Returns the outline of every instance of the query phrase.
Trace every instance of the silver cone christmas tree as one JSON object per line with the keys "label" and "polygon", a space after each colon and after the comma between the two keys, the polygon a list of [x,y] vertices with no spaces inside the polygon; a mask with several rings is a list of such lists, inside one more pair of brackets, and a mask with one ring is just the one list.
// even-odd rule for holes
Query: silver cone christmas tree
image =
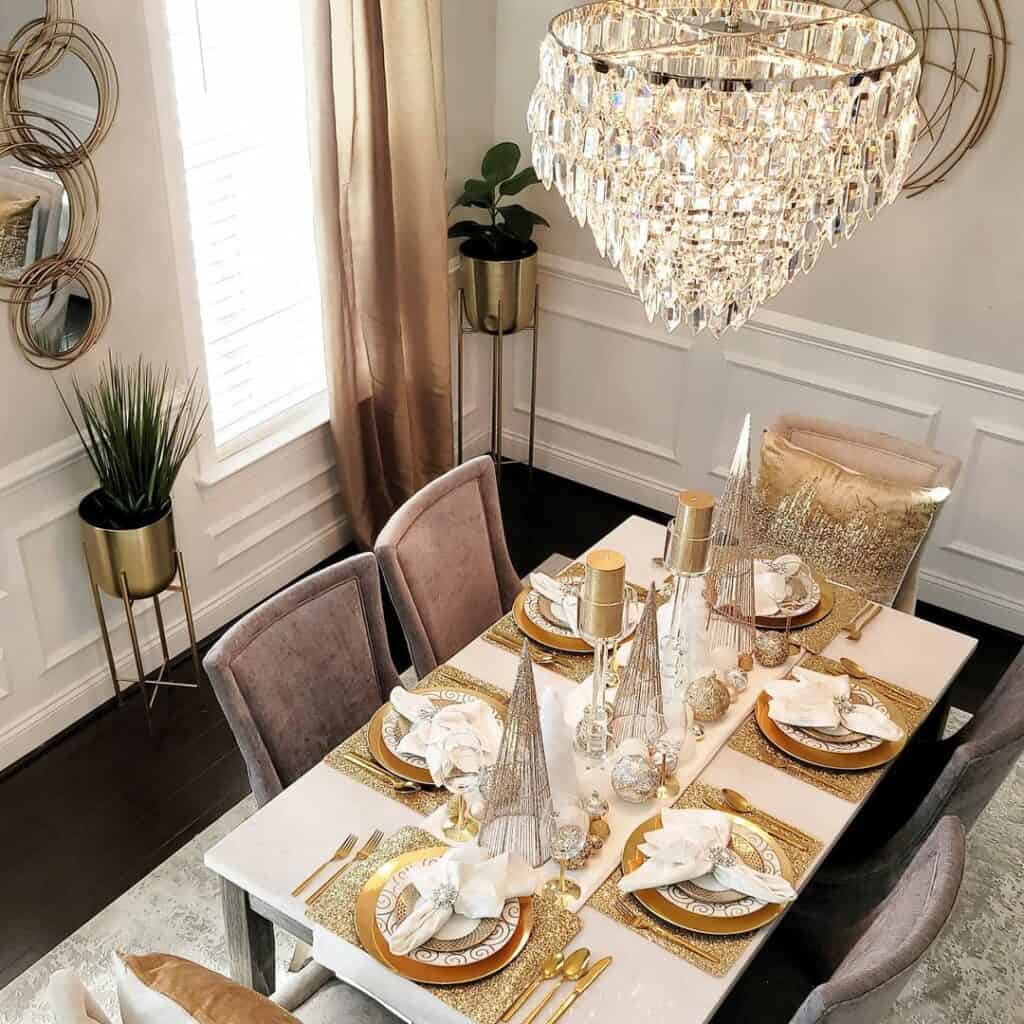
{"label": "silver cone christmas tree", "polygon": [[633,638],[629,660],[617,691],[612,714],[611,728],[613,741],[616,746],[629,738],[645,738],[647,713],[652,707],[659,712],[663,711],[657,616],[656,587],[653,582],[648,590],[644,608]]}
{"label": "silver cone christmas tree", "polygon": [[755,606],[753,556],[754,537],[753,494],[750,467],[750,414],[745,418],[724,492],[716,507],[712,533],[713,543],[710,568],[707,575],[705,589],[708,607],[706,648],[710,656],[720,649],[731,651],[739,660],[753,657],[755,638]]}
{"label": "silver cone christmas tree", "polygon": [[544,823],[551,794],[540,723],[540,717],[531,659],[527,645],[524,641],[516,679],[509,703],[507,718],[497,760],[491,771],[487,803],[479,836],[479,845],[493,856],[504,852],[517,853],[535,868],[550,858],[549,841]]}

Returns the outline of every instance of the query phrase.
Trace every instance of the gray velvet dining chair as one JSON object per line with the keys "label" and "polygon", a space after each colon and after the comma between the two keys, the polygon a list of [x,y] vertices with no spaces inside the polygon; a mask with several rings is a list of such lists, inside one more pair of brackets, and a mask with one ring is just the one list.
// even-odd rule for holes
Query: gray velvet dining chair
{"label": "gray velvet dining chair", "polygon": [[845,931],[843,943],[829,942],[831,960],[809,964],[803,948],[812,943],[820,946],[830,932],[827,921],[798,945],[792,941],[792,928],[786,928],[796,907],[810,899],[806,890],[802,892],[779,928],[744,973],[713,1019],[713,1024],[874,1024],[883,1020],[915,968],[938,937],[953,910],[962,879],[965,859],[965,832],[957,817],[944,817],[906,869],[892,893],[857,922],[857,928]]}
{"label": "gray velvet dining chair", "polygon": [[254,795],[260,805],[272,799],[366,721],[401,681],[389,655],[377,562],[373,554],[359,554],[301,580],[268,600],[233,626],[207,654],[203,664],[245,760]]}
{"label": "gray velvet dining chair", "polygon": [[[898,484],[916,487],[954,487],[961,468],[961,459],[928,447],[883,433],[828,420],[794,414],[784,414],[770,426],[772,432],[780,435],[792,444],[864,475]],[[910,563],[892,606],[898,610],[913,614],[916,606],[920,563],[927,541],[927,535]],[[930,534],[938,517],[937,511],[928,530]]]}
{"label": "gray velvet dining chair", "polygon": [[421,489],[396,511],[379,535],[375,550],[393,603],[400,619],[417,675],[423,677],[454,654],[510,610],[521,587],[507,548],[493,462],[483,455],[458,466]]}

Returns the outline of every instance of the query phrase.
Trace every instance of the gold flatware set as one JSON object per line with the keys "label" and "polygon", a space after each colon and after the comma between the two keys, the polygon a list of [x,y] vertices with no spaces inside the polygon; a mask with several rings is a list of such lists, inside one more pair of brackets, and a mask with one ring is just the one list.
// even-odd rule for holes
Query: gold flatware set
{"label": "gold flatware set", "polygon": [[314,903],[319,897],[326,890],[351,867],[371,856],[377,849],[384,837],[384,833],[379,829],[374,831],[352,859],[343,864],[320,886],[312,894],[306,901],[307,905]]}
{"label": "gold flatware set", "polygon": [[590,965],[590,949],[581,947],[567,956],[560,950],[547,958],[536,975],[508,1006],[499,1020],[505,1024],[513,1019],[543,983],[550,981],[555,982],[544,997],[523,1020],[522,1024],[532,1024],[557,994],[564,982],[575,982],[573,989],[547,1020],[545,1024],[555,1024],[611,963],[612,957],[603,958]]}
{"label": "gold flatware set", "polygon": [[355,753],[348,752],[343,755],[344,760],[381,780],[390,784],[394,791],[411,793],[420,791],[421,787],[419,783],[398,776],[379,765]]}
{"label": "gold flatware set", "polygon": [[799,831],[772,817],[756,807],[742,794],[732,789],[724,788],[721,792],[721,799],[717,801],[705,797],[704,802],[710,809],[738,814],[748,817],[767,833],[784,842],[806,852],[813,847]]}
{"label": "gold flatware set", "polygon": [[[546,650],[533,643],[529,643],[531,658],[534,664],[543,665],[555,664],[565,668],[572,668],[575,663],[571,654],[562,654]],[[483,634],[485,639],[517,655],[521,652],[522,641],[514,639],[499,631],[492,629]]]}
{"label": "gold flatware set", "polygon": [[337,861],[343,860],[349,856],[357,841],[357,836],[350,833],[343,843],[339,846],[331,857],[322,863],[291,891],[291,895],[296,898],[317,876],[324,869]]}
{"label": "gold flatware set", "polygon": [[852,642],[858,642],[861,638],[862,632],[867,626],[882,610],[882,605],[867,601],[857,612],[842,629]]}
{"label": "gold flatware set", "polygon": [[709,963],[716,964],[715,958],[692,942],[661,925],[651,920],[642,912],[632,907],[625,898],[619,897],[616,903],[617,908],[626,920],[627,925],[635,931],[649,931],[658,935],[671,943]]}

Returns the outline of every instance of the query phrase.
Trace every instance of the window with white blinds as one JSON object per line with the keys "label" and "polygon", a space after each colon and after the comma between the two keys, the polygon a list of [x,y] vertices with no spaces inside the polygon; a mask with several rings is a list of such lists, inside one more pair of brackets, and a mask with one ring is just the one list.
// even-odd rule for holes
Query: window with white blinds
{"label": "window with white blinds", "polygon": [[315,241],[301,26],[298,2],[252,5],[241,0],[165,0],[202,333],[205,350],[214,441],[219,453],[234,451],[270,431],[282,416],[306,404],[325,390],[323,334]]}

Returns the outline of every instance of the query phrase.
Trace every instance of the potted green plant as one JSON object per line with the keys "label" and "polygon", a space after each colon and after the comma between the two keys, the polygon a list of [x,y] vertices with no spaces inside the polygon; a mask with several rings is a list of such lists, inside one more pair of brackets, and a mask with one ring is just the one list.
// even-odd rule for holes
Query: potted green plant
{"label": "potted green plant", "polygon": [[460,246],[466,314],[474,329],[493,334],[498,334],[500,300],[502,333],[510,333],[533,324],[536,284],[537,245],[531,239],[536,225],[550,226],[544,218],[519,204],[503,201],[539,182],[533,166],[517,171],[521,155],[520,148],[514,142],[501,142],[490,148],[482,159],[481,177],[467,180],[462,193],[449,212],[461,207],[486,211],[490,223],[467,219],[451,224],[447,237],[465,239]]}
{"label": "potted green plant", "polygon": [[87,558],[95,583],[108,593],[122,597],[122,578],[127,582],[128,598],[149,597],[161,592],[173,580],[176,570],[175,545],[171,491],[180,470],[198,440],[200,424],[206,409],[193,375],[178,402],[175,383],[166,367],[159,372],[141,359],[127,364],[110,356],[94,387],[86,389],[73,379],[74,398],[81,424],[58,385],[59,395],[98,477],[99,487],[83,499],[78,508]]}

